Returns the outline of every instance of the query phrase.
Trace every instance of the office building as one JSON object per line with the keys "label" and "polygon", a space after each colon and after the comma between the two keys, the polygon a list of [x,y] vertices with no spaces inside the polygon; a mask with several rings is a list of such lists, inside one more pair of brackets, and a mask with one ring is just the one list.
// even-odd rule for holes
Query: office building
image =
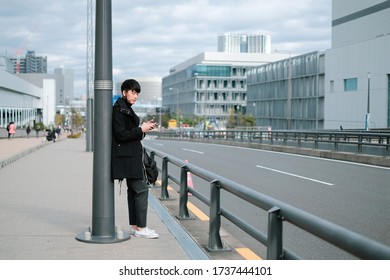
{"label": "office building", "polygon": [[355,129],[386,128],[390,127],[390,52],[390,1],[332,0],[332,44],[331,49],[320,52],[314,52],[291,58],[291,64],[287,60],[260,66],[248,72],[248,113],[255,115],[257,126],[270,126],[274,129]]}
{"label": "office building", "polygon": [[256,125],[263,128],[270,127],[273,129],[323,129],[324,123],[323,107],[324,105],[324,94],[325,60],[324,53],[316,52],[291,57],[287,59],[256,67],[248,71],[248,76],[247,81],[248,87],[247,114],[254,116],[256,120]]}
{"label": "office building", "polygon": [[249,34],[229,33],[225,33],[218,36],[218,52],[239,53],[260,53],[271,54],[271,36],[266,34]]}
{"label": "office building", "polygon": [[390,5],[390,1],[376,0],[367,1],[361,0],[332,0],[332,48],[326,51],[325,67],[326,71],[325,80],[325,128],[333,129],[341,127],[348,129],[359,129],[382,128],[390,127]]}
{"label": "office building", "polygon": [[219,128],[226,127],[228,119],[231,114],[245,114],[246,110],[247,86],[246,82],[248,70],[258,65],[264,64],[286,58],[288,54],[233,53],[213,52],[204,52],[170,69],[170,74],[162,79],[162,95],[163,107],[168,108],[171,112],[180,116],[197,118],[207,121],[217,123]]}
{"label": "office building", "polygon": [[12,58],[10,58],[11,62],[13,65],[13,73],[47,73],[47,57],[37,56],[35,56],[35,51],[27,51],[24,58],[20,57]]}

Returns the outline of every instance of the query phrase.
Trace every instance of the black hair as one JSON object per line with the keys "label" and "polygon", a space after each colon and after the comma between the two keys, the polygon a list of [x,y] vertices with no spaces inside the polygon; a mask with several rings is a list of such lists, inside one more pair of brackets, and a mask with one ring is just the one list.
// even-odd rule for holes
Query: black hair
{"label": "black hair", "polygon": [[141,88],[139,83],[136,80],[132,79],[128,79],[124,81],[121,86],[121,93],[123,93],[123,91],[127,91],[132,90],[137,91],[135,92],[139,93],[141,92]]}

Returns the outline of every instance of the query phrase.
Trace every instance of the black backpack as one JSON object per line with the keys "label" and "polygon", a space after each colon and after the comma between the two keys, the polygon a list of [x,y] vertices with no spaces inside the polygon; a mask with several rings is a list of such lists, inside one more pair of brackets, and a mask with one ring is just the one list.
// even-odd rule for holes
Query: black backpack
{"label": "black backpack", "polygon": [[143,163],[145,171],[145,175],[147,179],[147,183],[150,184],[154,184],[156,181],[158,177],[159,172],[157,166],[156,161],[149,156],[145,148],[143,148]]}

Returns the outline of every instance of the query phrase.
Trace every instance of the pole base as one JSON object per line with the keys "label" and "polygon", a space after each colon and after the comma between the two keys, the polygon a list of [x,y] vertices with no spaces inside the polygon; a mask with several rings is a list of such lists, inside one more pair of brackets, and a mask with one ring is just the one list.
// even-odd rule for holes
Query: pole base
{"label": "pole base", "polygon": [[78,241],[87,243],[102,244],[117,243],[129,240],[131,237],[129,232],[123,232],[123,235],[118,238],[117,235],[108,237],[96,236],[90,235],[86,235],[86,233],[83,233],[79,234],[75,237]]}

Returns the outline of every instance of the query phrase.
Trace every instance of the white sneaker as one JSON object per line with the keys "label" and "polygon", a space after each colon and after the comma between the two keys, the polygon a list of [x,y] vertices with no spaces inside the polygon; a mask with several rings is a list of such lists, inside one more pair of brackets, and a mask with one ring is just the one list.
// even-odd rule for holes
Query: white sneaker
{"label": "white sneaker", "polygon": [[159,237],[159,236],[155,231],[150,229],[146,227],[138,231],[135,231],[134,237],[141,237],[151,239],[155,239]]}
{"label": "white sneaker", "polygon": [[[131,226],[129,231],[130,235],[135,235],[136,229],[132,227]],[[155,230],[149,229],[151,232],[156,233]]]}

